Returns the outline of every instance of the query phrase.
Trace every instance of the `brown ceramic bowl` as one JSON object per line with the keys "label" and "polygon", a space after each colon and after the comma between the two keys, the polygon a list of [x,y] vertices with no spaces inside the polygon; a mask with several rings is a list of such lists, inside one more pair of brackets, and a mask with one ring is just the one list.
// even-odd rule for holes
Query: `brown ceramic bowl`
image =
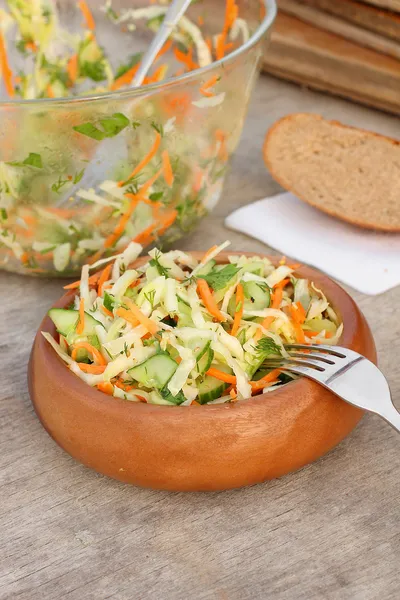
{"label": "brown ceramic bowl", "polygon": [[[172,407],[133,403],[108,396],[87,385],[69,370],[39,332],[34,341],[29,367],[29,390],[34,407],[43,425],[56,442],[73,457],[88,466],[111,477],[140,486],[177,491],[220,490],[255,484],[296,470],[325,454],[351,432],[363,415],[362,411],[346,403],[318,384],[304,378],[292,382],[275,391],[233,404],[185,407]],[[373,338],[363,315],[346,292],[327,277],[308,267],[301,267],[296,274],[312,279],[325,293],[345,324],[341,344],[361,353],[371,360],[377,361]],[[39,329],[55,334],[54,325],[46,315]],[[54,306],[63,307],[70,303],[72,294],[66,294]],[[227,254],[220,256],[219,262],[226,262]]]}

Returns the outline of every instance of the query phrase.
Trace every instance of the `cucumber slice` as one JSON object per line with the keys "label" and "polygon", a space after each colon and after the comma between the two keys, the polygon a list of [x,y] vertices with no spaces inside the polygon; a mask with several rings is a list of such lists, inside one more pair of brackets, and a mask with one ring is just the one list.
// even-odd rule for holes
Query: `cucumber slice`
{"label": "cucumber slice", "polygon": [[[268,286],[254,281],[249,281],[247,282],[242,282],[245,297],[244,306],[244,311],[261,310],[270,306],[271,296]],[[234,316],[236,308],[236,301],[235,297],[232,297],[228,305],[228,311],[231,316]]]}
{"label": "cucumber slice", "polygon": [[114,307],[115,300],[114,296],[105,291],[104,294],[103,303],[105,308],[110,311],[112,312]]}
{"label": "cucumber slice", "polygon": [[[205,375],[204,379],[198,386],[198,400],[200,404],[204,404],[218,398],[222,396],[225,390],[229,385],[209,375]],[[231,374],[232,370],[226,365],[221,365],[219,364],[214,366],[224,372]]]}
{"label": "cucumber slice", "polygon": [[261,261],[253,261],[245,264],[242,268],[243,272],[247,272],[257,274],[255,275],[263,276],[264,274],[264,270],[265,266],[263,262]]}
{"label": "cucumber slice", "polygon": [[209,274],[216,264],[216,260],[212,259],[203,267],[197,272],[197,276],[205,275]]}
{"label": "cucumber slice", "polygon": [[214,358],[214,351],[208,346],[205,351],[199,359],[197,359],[197,369],[198,371],[201,375],[205,373],[211,366],[212,362]]}
{"label": "cucumber slice", "polygon": [[166,353],[160,353],[155,355],[154,355],[139,365],[128,370],[128,373],[137,381],[146,387],[151,388],[162,389],[168,382],[176,371],[178,364]]}
{"label": "cucumber slice", "polygon": [[[56,327],[57,331],[65,337],[79,337],[75,335],[75,329],[79,319],[79,311],[70,309],[51,308],[48,312],[49,317],[51,318]],[[98,325],[104,326],[100,322],[93,318],[89,313],[85,312],[85,320],[83,333],[78,336],[81,337],[95,335],[95,327]]]}

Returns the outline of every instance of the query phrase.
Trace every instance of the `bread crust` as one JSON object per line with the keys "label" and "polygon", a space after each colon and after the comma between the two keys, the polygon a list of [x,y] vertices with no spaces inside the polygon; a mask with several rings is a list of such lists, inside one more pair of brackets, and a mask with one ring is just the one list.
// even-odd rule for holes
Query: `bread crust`
{"label": "bread crust", "polygon": [[339,128],[361,132],[368,138],[378,138],[386,141],[394,146],[400,146],[400,141],[371,131],[346,125],[338,121],[324,119],[321,115],[312,113],[292,113],[278,120],[268,131],[265,138],[263,146],[263,155],[264,161],[269,171],[276,182],[280,184],[283,188],[292,193],[301,200],[323,212],[341,220],[365,229],[382,231],[392,233],[400,233],[400,225],[388,227],[364,221],[361,219],[351,219],[344,215],[339,211],[332,210],[324,208],[321,204],[315,203],[309,198],[297,192],[296,189],[287,182],[284,177],[278,175],[273,163],[268,155],[268,148],[274,135],[278,133],[281,125],[288,121],[293,121],[304,117],[311,118],[317,121],[324,121]]}

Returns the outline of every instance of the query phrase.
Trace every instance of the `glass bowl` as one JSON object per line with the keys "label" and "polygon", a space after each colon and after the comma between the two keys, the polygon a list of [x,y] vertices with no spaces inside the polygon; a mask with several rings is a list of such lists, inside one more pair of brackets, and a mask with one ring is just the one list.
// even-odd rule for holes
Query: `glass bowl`
{"label": "glass bowl", "polygon": [[[64,277],[77,274],[83,264],[121,252],[133,240],[146,247],[153,244],[169,244],[195,228],[203,215],[211,211],[220,198],[229,160],[239,141],[248,104],[276,12],[275,0],[238,0],[239,16],[248,26],[248,40],[244,27],[236,27],[230,46],[230,53],[206,66],[184,73],[172,52],[161,59],[174,71],[172,78],[151,84],[139,88],[63,98],[0,101],[1,128],[0,135],[0,265],[3,269],[25,274]],[[154,34],[147,18],[146,27],[137,21],[134,34],[128,22],[115,25],[96,0],[86,0],[96,22],[96,34],[114,69],[125,58],[145,49]],[[199,0],[189,8],[187,16],[192,23],[200,25],[205,40],[219,34],[224,24],[225,3],[212,0]],[[60,0],[57,4],[60,22],[73,33],[82,27],[82,16],[74,1]],[[113,2],[114,9],[143,7],[144,2],[122,0]],[[10,63],[15,57],[9,49]]]}

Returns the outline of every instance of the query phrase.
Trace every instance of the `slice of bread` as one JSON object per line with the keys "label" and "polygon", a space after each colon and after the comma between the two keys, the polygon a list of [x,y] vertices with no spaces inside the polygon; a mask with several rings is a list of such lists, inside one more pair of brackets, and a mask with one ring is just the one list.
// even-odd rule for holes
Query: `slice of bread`
{"label": "slice of bread", "polygon": [[299,113],[286,116],[273,125],[267,134],[264,145],[264,159],[273,177],[282,187],[291,192],[300,199],[333,216],[365,228],[394,232],[400,232],[400,142],[371,132],[347,126],[335,121],[329,121],[316,114]]}

